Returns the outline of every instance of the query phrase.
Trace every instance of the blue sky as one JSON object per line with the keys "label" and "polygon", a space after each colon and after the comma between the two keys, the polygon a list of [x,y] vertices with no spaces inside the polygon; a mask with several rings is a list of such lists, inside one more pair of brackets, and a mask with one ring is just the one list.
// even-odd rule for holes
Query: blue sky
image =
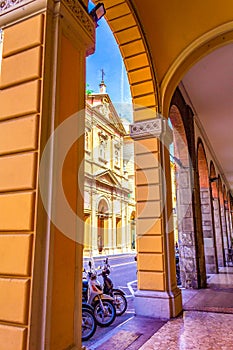
{"label": "blue sky", "polygon": [[96,49],[95,53],[87,58],[86,77],[86,81],[88,85],[88,89],[93,90],[93,92],[99,92],[99,85],[102,79],[101,69],[103,69],[105,74],[104,76],[104,80],[107,87],[106,91],[109,95],[119,113],[125,114],[118,110],[119,104],[131,103],[131,95],[127,76],[124,64],[118,46],[112,33],[105,19],[103,18],[98,22],[98,26],[96,29]]}

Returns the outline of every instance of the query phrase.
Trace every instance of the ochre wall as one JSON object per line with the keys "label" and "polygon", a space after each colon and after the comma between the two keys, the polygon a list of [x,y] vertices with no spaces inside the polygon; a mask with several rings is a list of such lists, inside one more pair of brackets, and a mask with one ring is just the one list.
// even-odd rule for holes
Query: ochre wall
{"label": "ochre wall", "polygon": [[41,67],[43,63],[43,45],[44,15],[37,15],[4,30],[3,55],[0,82],[0,203],[0,318],[0,349],[6,350],[26,349],[27,337],[30,318],[30,297],[32,282],[32,263],[34,255],[35,232],[36,222],[34,215],[38,196],[37,178],[38,164],[38,141],[40,118],[41,84]]}
{"label": "ochre wall", "polygon": [[[51,329],[51,339],[50,350],[55,349],[65,349],[72,344],[74,333],[75,283],[75,266],[76,242],[68,238],[56,228],[54,228],[53,268],[57,273],[54,274],[52,290]],[[79,84],[80,68],[78,63],[80,62],[80,53],[63,34],[61,37],[60,50],[61,54],[57,77],[60,82],[58,96],[58,112],[57,125],[59,124],[79,110]],[[65,160],[63,170],[63,186],[66,197],[73,211],[77,212],[77,179],[78,169],[77,144],[76,142],[69,152]],[[80,148],[81,154],[83,152]]]}

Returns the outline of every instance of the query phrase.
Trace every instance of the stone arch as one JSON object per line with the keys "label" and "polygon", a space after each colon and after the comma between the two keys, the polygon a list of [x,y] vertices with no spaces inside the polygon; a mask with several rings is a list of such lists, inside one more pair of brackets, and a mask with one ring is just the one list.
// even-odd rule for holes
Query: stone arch
{"label": "stone arch", "polygon": [[174,156],[173,156],[175,172],[176,192],[176,208],[178,232],[179,261],[180,269],[180,278],[182,286],[186,288],[197,288],[198,284],[196,253],[196,245],[195,230],[192,200],[192,190],[191,167],[191,163],[189,155],[187,139],[186,133],[181,114],[181,112],[177,106],[173,104],[170,108],[169,114],[169,118],[171,122],[173,131],[173,138]]}
{"label": "stone arch", "polygon": [[200,189],[201,208],[202,218],[202,226],[204,243],[205,259],[206,269],[206,273],[217,273],[218,269],[217,268],[217,260],[214,227],[211,200],[209,180],[209,171],[208,166],[207,159],[204,146],[202,141],[199,137],[197,145],[197,160],[199,177]]}
{"label": "stone arch", "polygon": [[98,214],[99,213],[105,215],[107,215],[109,211],[109,202],[107,198],[102,196],[101,196],[97,202],[97,206],[96,206]]}
{"label": "stone arch", "polygon": [[191,67],[201,59],[215,50],[223,46],[233,42],[233,37],[232,22],[228,22],[230,23],[225,23],[211,30],[199,37],[187,46],[182,52],[176,59],[170,67],[165,76],[161,84],[161,96],[162,112],[166,115],[169,108],[169,104],[173,94],[176,88],[182,79],[182,78],[188,71]]}
{"label": "stone arch", "polygon": [[219,183],[219,178],[216,173],[215,167],[213,162],[211,159],[210,164],[210,177],[209,175],[210,183],[210,191],[212,202],[212,208],[214,223],[215,236],[218,267],[220,267],[224,266],[224,247],[222,231],[221,218],[220,208],[219,195],[219,189],[218,191]]}
{"label": "stone arch", "polygon": [[210,164],[210,173],[209,178],[210,176],[210,181],[212,193],[213,198],[218,198],[218,179],[215,168],[213,161],[211,159]]}
{"label": "stone arch", "polygon": [[106,11],[105,17],[119,47],[126,69],[129,81],[134,108],[134,121],[151,119],[154,118],[154,111],[157,111],[159,102],[158,84],[157,84],[155,72],[155,68],[152,63],[146,41],[142,32],[140,23],[130,2],[126,0],[113,1],[105,0],[94,1],[96,4],[100,2],[104,3]]}

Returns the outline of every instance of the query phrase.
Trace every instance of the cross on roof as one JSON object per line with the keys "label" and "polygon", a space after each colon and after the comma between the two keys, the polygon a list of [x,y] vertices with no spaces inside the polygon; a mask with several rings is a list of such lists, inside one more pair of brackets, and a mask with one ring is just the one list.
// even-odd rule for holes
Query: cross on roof
{"label": "cross on roof", "polygon": [[104,75],[105,77],[104,69],[101,69],[102,79],[103,82],[104,80]]}

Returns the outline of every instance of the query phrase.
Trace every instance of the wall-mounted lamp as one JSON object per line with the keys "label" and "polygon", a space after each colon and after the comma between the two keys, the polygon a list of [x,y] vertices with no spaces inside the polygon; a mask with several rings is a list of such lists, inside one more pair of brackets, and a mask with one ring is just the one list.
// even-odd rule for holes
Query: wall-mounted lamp
{"label": "wall-mounted lamp", "polygon": [[97,22],[106,14],[106,11],[103,3],[99,3],[90,11],[89,15],[90,13],[90,15],[93,19],[96,24],[96,28],[98,26]]}
{"label": "wall-mounted lamp", "polygon": [[209,178],[209,180],[211,183],[214,182],[218,181],[218,177],[212,177],[214,178]]}

